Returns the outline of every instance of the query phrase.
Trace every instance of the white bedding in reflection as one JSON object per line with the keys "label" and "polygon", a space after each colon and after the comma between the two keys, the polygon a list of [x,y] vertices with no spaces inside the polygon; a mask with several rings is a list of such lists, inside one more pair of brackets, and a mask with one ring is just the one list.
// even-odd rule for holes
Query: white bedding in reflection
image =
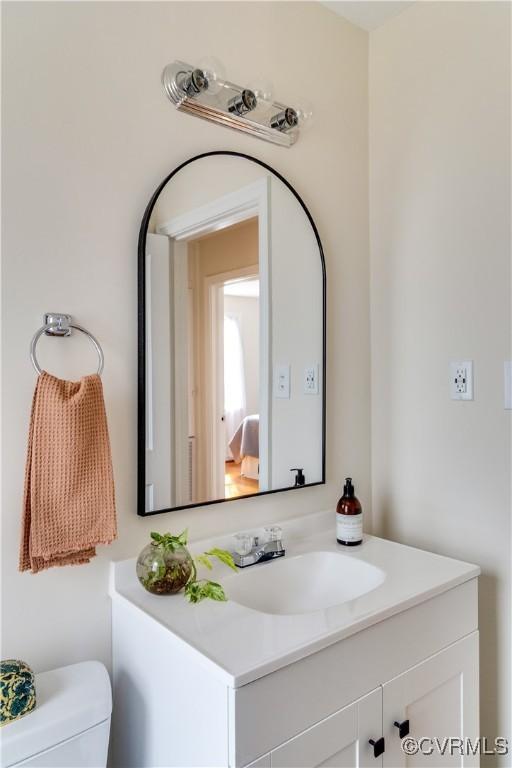
{"label": "white bedding in reflection", "polygon": [[229,443],[229,447],[233,456],[234,460],[238,463],[246,457],[252,457],[259,460],[259,414],[252,414],[244,418],[240,423]]}

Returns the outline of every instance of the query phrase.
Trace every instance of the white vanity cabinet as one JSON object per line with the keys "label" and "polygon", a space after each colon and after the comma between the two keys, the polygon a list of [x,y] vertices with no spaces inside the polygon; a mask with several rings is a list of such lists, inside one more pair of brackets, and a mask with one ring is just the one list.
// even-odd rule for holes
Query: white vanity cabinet
{"label": "white vanity cabinet", "polygon": [[[407,755],[402,751],[398,725],[409,723],[408,734],[415,739],[438,737],[442,749],[445,737],[462,738],[467,734],[473,734],[472,741],[478,732],[478,633],[475,632],[403,673],[360,699],[326,718],[250,764],[259,768],[316,768],[320,766],[340,768],[368,768],[379,766],[390,768],[426,765],[439,768],[478,765],[478,758],[470,754],[462,758],[456,744],[452,754],[447,750],[441,755],[429,741],[422,747],[426,753],[432,751],[432,755]],[[383,753],[375,757],[375,745],[379,753],[382,744]],[[384,743],[376,741],[382,732]]]}
{"label": "white vanity cabinet", "polygon": [[[372,768],[478,766],[478,756],[433,752],[432,756],[403,754],[398,724],[409,721],[409,735],[415,739],[469,739],[474,743],[479,736],[477,579],[478,567],[368,537],[356,556],[383,570],[387,576],[381,586],[362,596],[314,613],[276,615],[248,609],[239,603],[187,605],[182,596],[167,598],[146,594],[135,578],[133,560],[114,565],[112,578],[114,697],[111,744],[111,764],[118,768],[173,768],[223,766],[231,768]],[[307,544],[313,551],[329,548],[327,535]]]}
{"label": "white vanity cabinet", "polygon": [[[236,689],[223,682],[203,662],[201,655],[189,652],[166,628],[121,598],[113,600],[114,676],[114,710],[111,742],[114,766],[125,768],[240,766],[259,768],[315,768],[322,765],[343,768],[422,766],[478,766],[478,756],[404,756],[396,723],[409,720],[411,737],[469,738],[474,742],[478,735],[478,632],[476,628],[477,583],[475,579]],[[385,739],[385,752],[376,758],[369,740]]]}

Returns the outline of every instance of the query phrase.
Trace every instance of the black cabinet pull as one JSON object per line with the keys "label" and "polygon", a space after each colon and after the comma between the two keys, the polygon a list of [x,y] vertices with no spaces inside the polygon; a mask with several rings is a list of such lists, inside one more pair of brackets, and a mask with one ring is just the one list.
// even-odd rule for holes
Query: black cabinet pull
{"label": "black cabinet pull", "polygon": [[401,722],[394,721],[394,726],[398,728],[400,740],[401,739],[405,738],[410,732],[409,720],[408,719]]}
{"label": "black cabinet pull", "polygon": [[374,757],[377,758],[383,754],[385,750],[385,741],[384,736],[376,740],[370,738],[369,743],[373,747]]}

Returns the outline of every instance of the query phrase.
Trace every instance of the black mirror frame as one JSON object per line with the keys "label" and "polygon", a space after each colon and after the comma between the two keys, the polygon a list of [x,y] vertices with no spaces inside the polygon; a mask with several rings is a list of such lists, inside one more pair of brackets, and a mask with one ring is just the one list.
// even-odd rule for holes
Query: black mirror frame
{"label": "black mirror frame", "polygon": [[[234,151],[219,150],[199,154],[183,162],[164,178],[153,194],[147,206],[142,219],[138,241],[138,403],[137,426],[137,514],[143,517],[186,509],[190,509],[288,491],[325,484],[326,478],[326,354],[327,350],[326,339],[326,273],[324,253],[318,230],[312,217],[303,200],[292,186],[280,173],[264,162],[252,156]],[[145,257],[147,229],[154,206],[163,188],[177,173],[191,163],[204,158],[215,156],[227,156],[241,158],[255,163],[270,172],[280,180],[296,198],[307,217],[315,236],[319,251],[322,268],[322,309],[323,327],[322,350],[323,355],[322,380],[322,480],[299,486],[268,490],[227,499],[218,499],[146,512],[145,507],[145,478],[146,386],[146,347],[145,296],[146,292],[145,275]]]}

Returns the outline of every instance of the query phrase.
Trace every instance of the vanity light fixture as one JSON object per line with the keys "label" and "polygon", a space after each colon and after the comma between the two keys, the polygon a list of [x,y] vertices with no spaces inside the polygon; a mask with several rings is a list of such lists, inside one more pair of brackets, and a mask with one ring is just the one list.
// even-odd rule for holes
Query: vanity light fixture
{"label": "vanity light fixture", "polygon": [[235,113],[240,116],[242,116],[254,110],[257,105],[257,99],[255,93],[249,89],[243,89],[240,94],[230,99],[227,106],[230,113]]}
{"label": "vanity light fixture", "polygon": [[298,126],[299,120],[297,112],[292,108],[288,108],[273,116],[270,121],[270,126],[275,129],[282,132],[286,132]]}
{"label": "vanity light fixture", "polygon": [[194,69],[190,72],[184,72],[177,76],[176,81],[177,87],[190,98],[194,98],[202,92],[206,91],[209,86],[209,82],[204,72],[200,69]]}
{"label": "vanity light fixture", "polygon": [[302,110],[288,106],[273,99],[270,88],[244,87],[229,81],[223,76],[222,65],[217,60],[209,59],[203,64],[199,61],[197,66],[192,66],[181,61],[175,61],[164,68],[162,75],[162,83],[167,96],[177,109],[202,118],[243,132],[282,146],[290,147],[298,138],[300,130],[307,126],[303,121],[309,122],[310,112],[306,115]]}

